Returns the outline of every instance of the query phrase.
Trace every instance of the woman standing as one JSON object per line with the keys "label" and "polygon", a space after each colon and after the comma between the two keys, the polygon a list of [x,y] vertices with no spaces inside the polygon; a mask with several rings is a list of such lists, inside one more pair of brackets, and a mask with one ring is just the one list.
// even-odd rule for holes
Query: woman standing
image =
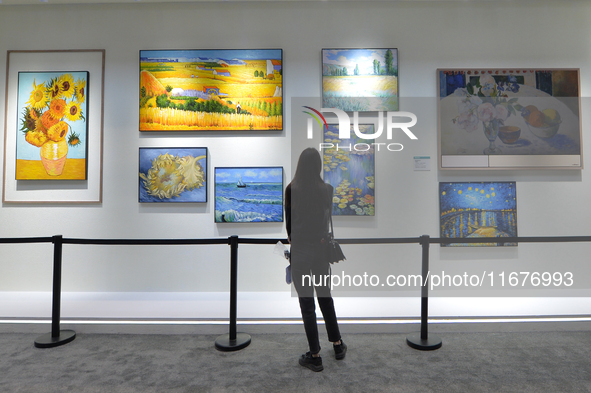
{"label": "woman standing", "polygon": [[327,240],[328,226],[332,209],[333,186],[323,182],[320,176],[322,162],[319,152],[313,148],[307,148],[300,155],[293,180],[285,189],[285,199],[286,227],[291,247],[291,274],[298,295],[302,317],[310,351],[300,357],[299,364],[314,371],[323,371],[315,308],[314,289],[324,319],[329,341],[333,343],[336,359],[344,359],[347,349],[341,338],[329,284],[323,280],[321,285],[314,285],[330,273],[329,265],[324,256],[324,244]]}

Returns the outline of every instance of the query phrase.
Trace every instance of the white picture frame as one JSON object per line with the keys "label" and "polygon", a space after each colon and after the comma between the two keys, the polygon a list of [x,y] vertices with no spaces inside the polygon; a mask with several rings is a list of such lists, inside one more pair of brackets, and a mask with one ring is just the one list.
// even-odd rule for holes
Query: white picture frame
{"label": "white picture frame", "polygon": [[[71,204],[82,203],[102,203],[102,171],[104,103],[105,50],[46,50],[42,51],[20,50],[7,51],[7,65],[5,103],[3,178],[3,203]],[[86,180],[16,180],[16,140],[19,129],[17,107],[18,73],[25,71],[35,72],[68,71],[82,71],[88,71],[89,75],[87,98],[89,107],[87,117],[88,127],[88,163]]]}

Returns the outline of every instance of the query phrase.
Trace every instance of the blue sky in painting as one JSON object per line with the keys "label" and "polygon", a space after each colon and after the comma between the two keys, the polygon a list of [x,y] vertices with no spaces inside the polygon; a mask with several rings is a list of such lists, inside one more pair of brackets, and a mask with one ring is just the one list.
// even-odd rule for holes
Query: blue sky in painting
{"label": "blue sky in painting", "polygon": [[180,61],[186,61],[185,59],[203,58],[210,59],[220,59],[229,60],[233,59],[248,60],[253,60],[270,59],[281,60],[282,54],[280,49],[249,49],[247,50],[144,50],[140,51],[140,58],[146,58],[159,59],[163,58],[172,59],[177,59]]}
{"label": "blue sky in painting", "polygon": [[488,182],[466,183],[440,183],[440,202],[441,212],[446,212],[453,208],[458,209],[474,209],[491,210],[516,209],[516,186],[514,182]]}
{"label": "blue sky in painting", "polygon": [[[385,58],[387,48],[382,49],[323,49],[323,64],[328,64],[346,66],[351,69],[358,65],[362,74],[373,74],[373,59],[379,60],[382,66],[386,65]],[[394,64],[397,64],[397,49],[391,49],[393,56]]]}
{"label": "blue sky in painting", "polygon": [[215,179],[216,183],[233,182],[237,182],[241,176],[244,183],[254,182],[257,183],[281,183],[283,179],[283,172],[281,167],[254,167],[232,168],[215,168]]}

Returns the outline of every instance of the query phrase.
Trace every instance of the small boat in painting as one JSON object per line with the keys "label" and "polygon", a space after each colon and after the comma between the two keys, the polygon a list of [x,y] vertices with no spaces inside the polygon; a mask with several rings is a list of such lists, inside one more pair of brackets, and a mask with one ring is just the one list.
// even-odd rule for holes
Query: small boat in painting
{"label": "small boat in painting", "polygon": [[242,180],[241,175],[239,179],[239,180],[236,186],[239,188],[245,188],[246,186],[246,184],[242,182]]}

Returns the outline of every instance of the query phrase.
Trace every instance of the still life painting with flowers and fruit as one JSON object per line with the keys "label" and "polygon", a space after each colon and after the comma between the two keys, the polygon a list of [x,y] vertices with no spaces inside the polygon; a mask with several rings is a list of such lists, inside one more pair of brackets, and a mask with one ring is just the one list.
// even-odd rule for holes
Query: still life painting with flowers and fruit
{"label": "still life painting with flowers and fruit", "polygon": [[490,156],[533,155],[581,155],[579,69],[554,69],[549,70],[527,69],[454,69],[452,70],[438,70],[440,142],[442,155],[485,155]]}
{"label": "still life painting with flowers and fruit", "polygon": [[88,87],[88,72],[18,72],[18,126],[16,144],[16,180],[33,180],[50,179],[85,180],[87,176],[87,131],[88,101],[87,97]]}

